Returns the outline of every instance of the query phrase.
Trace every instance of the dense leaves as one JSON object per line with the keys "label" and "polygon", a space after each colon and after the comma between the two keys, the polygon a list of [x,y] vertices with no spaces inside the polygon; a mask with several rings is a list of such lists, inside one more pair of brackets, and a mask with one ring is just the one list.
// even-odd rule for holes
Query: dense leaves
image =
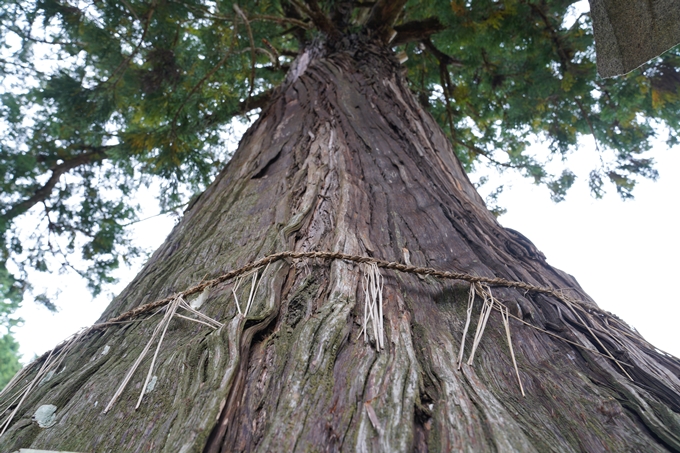
{"label": "dense leaves", "polygon": [[[413,8],[414,18],[436,15],[447,24],[447,29],[433,36],[431,42],[410,44],[409,74],[415,90],[421,92],[442,125],[448,130],[462,160],[471,165],[481,158],[498,167],[515,167],[537,182],[547,184],[556,200],[561,200],[575,178],[567,168],[561,175],[548,175],[544,164],[527,152],[527,148],[538,136],[553,157],[565,159],[581,135],[593,135],[603,163],[590,174],[590,185],[595,196],[601,196],[605,189],[605,180],[611,181],[621,197],[631,198],[636,176],[656,178],[652,159],[645,156],[659,121],[669,127],[671,145],[677,141],[679,100],[678,95],[678,54],[676,50],[625,77],[604,80],[596,75],[592,33],[589,14],[576,15],[569,8],[571,1],[536,1],[506,0],[502,2],[457,1],[442,2],[429,8]],[[433,87],[443,87],[432,97]]]}
{"label": "dense leaves", "polygon": [[9,381],[21,367],[18,358],[19,345],[10,334],[0,337],[0,390],[2,390]]}
{"label": "dense leaves", "polygon": [[[204,187],[229,158],[225,141],[229,140],[231,120],[253,114],[265,104],[301,47],[323,39],[340,42],[345,35],[366,32],[367,23],[375,28],[377,2],[347,2],[285,1],[117,0],[89,1],[4,1],[0,8],[2,103],[0,116],[0,295],[10,314],[30,287],[27,272],[75,269],[84,276],[95,294],[111,279],[110,271],[141,252],[130,246],[126,227],[137,219],[137,194],[152,183],[161,185],[158,197],[162,211],[176,209]],[[515,169],[550,189],[554,199],[560,200],[576,178],[566,163],[560,174],[549,174],[545,159],[566,159],[581,135],[593,135],[603,159],[589,175],[592,192],[600,197],[609,184],[624,197],[630,197],[637,177],[656,177],[652,159],[645,154],[659,126],[668,128],[671,143],[678,141],[680,54],[675,50],[627,76],[608,80],[597,77],[589,14],[578,15],[566,0],[411,0],[398,11],[392,48],[408,57],[405,67],[415,93],[448,133],[464,165],[471,171],[479,164]],[[534,156],[527,146],[539,139],[550,153]],[[37,297],[50,307],[49,298]]]}

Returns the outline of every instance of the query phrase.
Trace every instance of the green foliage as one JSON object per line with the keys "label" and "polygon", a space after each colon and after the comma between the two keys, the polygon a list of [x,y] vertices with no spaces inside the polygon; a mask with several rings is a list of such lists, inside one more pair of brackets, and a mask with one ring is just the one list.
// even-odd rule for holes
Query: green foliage
{"label": "green foliage", "polygon": [[[572,1],[536,1],[506,0],[502,2],[455,0],[451,2],[430,2],[431,8],[413,8],[412,20],[436,14],[447,26],[446,30],[433,36],[432,43],[442,52],[454,58],[455,62],[445,66],[421,44],[410,44],[409,72],[414,89],[427,95],[432,112],[452,138],[460,158],[470,169],[480,158],[500,168],[514,168],[550,189],[555,200],[561,200],[575,177],[568,170],[558,177],[547,174],[544,164],[527,153],[527,145],[537,137],[543,141],[552,155],[565,159],[575,147],[580,136],[593,134],[604,163],[590,175],[594,196],[602,197],[606,177],[623,198],[630,197],[637,177],[657,178],[652,159],[643,157],[657,131],[653,126],[666,125],[670,134],[669,145],[677,142],[680,76],[677,71],[680,55],[677,49],[624,77],[604,80],[596,75],[592,33],[589,15],[583,14],[567,27],[564,20]],[[437,94],[432,87],[443,87]]]}
{"label": "green foliage", "polygon": [[11,379],[21,368],[18,355],[19,345],[9,333],[0,338],[0,389],[1,391]]}
{"label": "green foliage", "polygon": [[[221,0],[106,0],[88,3],[65,0],[7,0],[0,3],[0,76],[3,88],[0,93],[0,298],[10,314],[30,287],[27,277],[29,270],[53,272],[65,267],[79,270],[95,294],[111,280],[110,271],[142,251],[130,247],[127,226],[138,218],[135,195],[154,182],[160,182],[159,202],[163,210],[175,209],[209,182],[229,158],[225,142],[229,137],[231,120],[263,106],[271,89],[281,82],[295,55],[324,29],[317,13],[327,14],[343,33],[361,33],[373,2],[325,2],[315,14],[313,1],[245,0],[237,4]],[[630,197],[638,177],[656,178],[652,160],[644,154],[660,125],[668,128],[670,145],[677,143],[680,126],[680,54],[676,49],[625,77],[603,80],[596,75],[591,24],[587,14],[569,20],[571,0],[410,0],[395,25],[434,24],[437,32],[393,43],[395,50],[408,53],[407,69],[412,88],[449,135],[463,164],[470,171],[480,164],[516,170],[550,189],[554,200],[560,200],[577,177],[566,168],[559,175],[549,174],[543,161],[529,153],[527,145],[538,137],[553,157],[565,160],[582,135],[594,135],[603,163],[588,176],[593,195],[600,196],[611,183],[623,198]],[[333,6],[349,8],[349,15],[330,14]],[[74,256],[88,265],[82,269],[72,262]],[[36,297],[50,308],[49,297]],[[21,224],[29,212],[32,225]]]}

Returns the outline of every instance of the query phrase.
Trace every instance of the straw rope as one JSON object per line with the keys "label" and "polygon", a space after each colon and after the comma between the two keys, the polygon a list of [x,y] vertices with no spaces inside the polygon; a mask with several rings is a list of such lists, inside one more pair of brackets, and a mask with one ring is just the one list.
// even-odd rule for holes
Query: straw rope
{"label": "straw rope", "polygon": [[[618,323],[618,319],[595,306],[567,296],[558,289],[533,285],[523,282],[497,278],[482,277],[464,273],[445,271],[427,267],[420,267],[358,255],[321,251],[299,252],[285,251],[269,255],[212,279],[204,281],[172,296],[139,306],[79,332],[38,359],[33,363],[39,363],[46,354],[47,359],[32,383],[18,391],[14,400],[21,398],[14,410],[0,425],[0,436],[5,432],[23,400],[47,370],[56,368],[50,359],[57,352],[60,362],[73,345],[93,332],[104,330],[109,327],[134,322],[134,318],[165,306],[173,302],[182,301],[187,297],[202,292],[207,289],[284,259],[309,259],[342,260],[358,263],[367,263],[379,268],[446,279],[470,282],[473,298],[475,285],[497,286],[520,289],[529,292],[551,295],[566,303],[582,326],[590,333],[603,349],[605,353],[574,342],[529,323],[509,313],[506,306],[492,298],[491,308],[499,310],[503,315],[510,345],[508,318],[513,318],[525,325],[578,347],[611,360],[632,380],[630,376],[623,366],[631,367],[632,365],[615,358],[604,345],[594,331],[605,333],[596,328],[591,328],[574,308],[578,308],[588,319],[590,314],[598,314]],[[20,371],[0,393],[3,397],[25,373],[29,366]],[[640,335],[633,335],[608,324],[609,327],[626,335],[644,341]],[[115,396],[110,404],[115,403]]]}
{"label": "straw rope", "polygon": [[185,298],[191,295],[199,293],[207,289],[261,267],[283,259],[309,259],[342,260],[360,263],[373,263],[380,268],[421,275],[428,275],[439,278],[466,281],[470,283],[479,283],[494,286],[514,288],[536,293],[551,295],[567,303],[574,304],[586,312],[595,312],[611,318],[611,314],[597,307],[567,296],[560,290],[553,288],[533,285],[523,282],[505,279],[476,276],[465,273],[444,271],[428,267],[421,267],[383,260],[361,255],[354,255],[337,252],[315,251],[303,252],[285,251],[269,255],[212,279],[204,281],[181,292],[168,297],[145,304],[125,312],[102,323],[93,325],[91,329],[99,330],[109,326],[138,316],[168,304],[180,296]]}
{"label": "straw rope", "polygon": [[[283,259],[310,259],[341,260],[359,263],[375,264],[379,268],[445,279],[466,281],[472,284],[484,284],[491,286],[514,288],[530,292],[545,294],[553,296],[565,302],[580,323],[603,349],[605,354],[599,353],[591,348],[579,345],[583,349],[598,353],[612,360],[623,372],[627,376],[632,379],[622,365],[630,365],[615,358],[575,308],[579,309],[586,317],[594,313],[618,322],[617,318],[596,306],[565,295],[561,290],[549,287],[538,286],[519,281],[514,281],[502,278],[483,277],[459,272],[444,271],[428,267],[421,267],[378,259],[366,256],[324,251],[310,251],[304,252],[284,251],[269,255],[212,279],[203,281],[200,283],[174,295],[145,304],[125,312],[104,322],[94,325],[87,329],[87,333],[105,329],[109,327],[132,319],[168,304],[178,297],[188,297],[262,267]],[[544,332],[538,327],[520,320],[525,324]],[[572,344],[577,345],[557,335],[551,334]],[[638,334],[635,338],[644,340]]]}

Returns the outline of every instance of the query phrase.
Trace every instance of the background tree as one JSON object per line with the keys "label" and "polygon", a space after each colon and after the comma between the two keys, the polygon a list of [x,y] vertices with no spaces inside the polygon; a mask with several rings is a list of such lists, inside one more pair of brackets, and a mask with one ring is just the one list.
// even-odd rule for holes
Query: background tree
{"label": "background tree", "polygon": [[[30,87],[5,92],[6,141],[3,146],[4,246],[7,294],[21,294],[28,284],[22,276],[27,266],[47,270],[46,253],[64,258],[78,250],[92,264],[87,276],[96,292],[125,249],[125,224],[134,220],[135,210],[126,197],[158,175],[166,184],[160,198],[165,210],[180,204],[223,166],[219,136],[232,117],[269,105],[243,141],[240,150],[208,191],[188,205],[186,218],[133,283],[107,310],[106,317],[176,292],[203,278],[277,250],[338,250],[557,287],[579,288],[573,279],[551,268],[522,235],[499,227],[463,173],[480,159],[503,168],[515,168],[549,187],[558,200],[575,179],[571,172],[551,176],[526,150],[529,138],[539,135],[557,157],[565,156],[581,134],[594,134],[601,151],[612,150],[614,157],[590,174],[591,190],[599,196],[607,179],[627,198],[637,176],[655,177],[651,160],[643,156],[658,120],[669,127],[671,143],[676,141],[677,117],[676,53],[671,53],[627,78],[604,80],[596,78],[587,16],[563,27],[569,2],[370,2],[307,3],[102,2],[80,5],[52,2],[4,5],[5,33],[21,37],[6,64],[7,77]],[[329,268],[316,265],[310,275],[281,262],[260,273],[262,291],[253,312],[244,318],[222,303],[233,287],[219,287],[209,295],[209,315],[231,322],[216,335],[197,330],[189,343],[183,328],[169,335],[155,382],[175,387],[175,402],[153,395],[154,404],[111,425],[105,436],[82,425],[101,416],[98,400],[112,390],[110,377],[124,375],[134,357],[121,353],[121,344],[135,353],[152,327],[144,322],[86,337],[66,359],[62,373],[27,399],[22,417],[3,438],[6,446],[53,445],[75,449],[134,442],[192,449],[295,447],[323,443],[332,448],[376,447],[448,449],[452,444],[472,448],[568,449],[631,446],[679,449],[676,433],[678,400],[677,362],[659,353],[623,324],[597,310],[584,294],[578,294],[590,311],[567,313],[568,303],[559,298],[527,297],[516,290],[500,291],[501,300],[513,301],[513,315],[565,337],[589,352],[523,330],[517,333],[530,383],[529,401],[508,390],[514,378],[503,336],[488,333],[480,366],[455,373],[453,356],[463,328],[465,288],[391,273],[386,286],[388,354],[381,355],[356,340],[357,271],[349,264],[335,261]],[[46,396],[59,403],[64,422],[45,432],[25,420]],[[37,42],[47,42],[63,62],[50,69],[36,68],[29,54]],[[24,239],[14,220],[31,209],[41,209],[45,228]],[[284,420],[299,420],[300,411],[321,417],[286,430]],[[400,68],[390,56],[394,48],[411,58]],[[400,74],[403,67],[421,105],[413,100]],[[565,385],[548,389],[545,384],[564,374]],[[179,409],[177,400],[207,402]],[[438,120],[454,147],[449,146],[432,119]],[[171,381],[189,367],[191,376]],[[149,414],[160,416],[144,430]],[[97,394],[95,405],[81,393]],[[615,418],[618,429],[606,428]]]}

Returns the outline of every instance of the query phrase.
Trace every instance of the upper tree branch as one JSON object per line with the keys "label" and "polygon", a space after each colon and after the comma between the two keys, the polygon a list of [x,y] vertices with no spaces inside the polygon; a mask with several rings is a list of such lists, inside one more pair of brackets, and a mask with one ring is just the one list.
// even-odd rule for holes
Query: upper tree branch
{"label": "upper tree branch", "polygon": [[75,156],[51,168],[51,176],[45,184],[34,192],[29,198],[16,204],[3,214],[0,217],[3,221],[7,223],[16,217],[26,212],[35,205],[48,199],[59,180],[63,174],[73,169],[86,164],[102,161],[107,157],[106,150],[110,147],[93,148],[89,151]]}
{"label": "upper tree branch", "polygon": [[394,27],[394,29],[397,33],[391,44],[394,45],[404,44],[408,42],[419,41],[429,38],[433,34],[434,34],[447,28],[437,17],[432,17],[422,20],[408,22]]}
{"label": "upper tree branch", "polygon": [[240,102],[237,108],[226,114],[216,114],[206,115],[204,118],[205,122],[201,124],[205,127],[210,127],[218,123],[228,121],[229,118],[239,115],[243,115],[255,109],[266,107],[269,103],[277,89],[273,88],[251,97],[248,102],[244,101]]}
{"label": "upper tree branch", "polygon": [[[286,18],[290,18],[294,20],[302,21],[303,17],[299,7],[298,7],[289,0],[281,0],[281,6],[283,11]],[[308,27],[304,28],[296,26],[286,32],[292,32],[297,39],[300,47],[304,47],[305,43],[307,42],[306,29],[310,29],[313,23],[308,25]]]}
{"label": "upper tree branch", "polygon": [[372,8],[367,22],[366,27],[376,32],[379,37],[385,41],[389,40],[391,30],[393,25],[402,11],[405,4],[406,4],[406,0],[378,0]]}
{"label": "upper tree branch", "polygon": [[562,68],[565,72],[570,68],[571,58],[568,54],[568,51],[563,48],[562,41],[554,27],[545,13],[539,6],[532,4],[530,6],[532,11],[539,16],[545,25],[545,29],[554,45],[558,54]]}
{"label": "upper tree branch", "polygon": [[316,0],[305,0],[304,4],[297,0],[290,0],[292,4],[293,4],[304,12],[312,21],[317,28],[328,36],[333,39],[337,38],[341,35],[338,30],[328,16],[323,11]]}
{"label": "upper tree branch", "polygon": [[429,37],[421,41],[427,51],[436,58],[441,66],[446,66],[451,65],[461,67],[463,66],[463,63],[459,60],[452,57],[438,49],[434,44]]}
{"label": "upper tree branch", "polygon": [[331,13],[330,16],[331,20],[336,26],[339,30],[345,31],[350,22],[354,5],[352,0],[334,0],[332,3]]}
{"label": "upper tree branch", "polygon": [[251,27],[248,19],[244,12],[240,9],[236,3],[234,3],[233,7],[237,14],[239,14],[244,21],[247,31],[251,47],[250,46],[251,62],[251,70],[249,78],[249,91],[246,103],[252,95],[254,88],[254,84],[256,65],[256,55],[255,44],[253,35]]}

